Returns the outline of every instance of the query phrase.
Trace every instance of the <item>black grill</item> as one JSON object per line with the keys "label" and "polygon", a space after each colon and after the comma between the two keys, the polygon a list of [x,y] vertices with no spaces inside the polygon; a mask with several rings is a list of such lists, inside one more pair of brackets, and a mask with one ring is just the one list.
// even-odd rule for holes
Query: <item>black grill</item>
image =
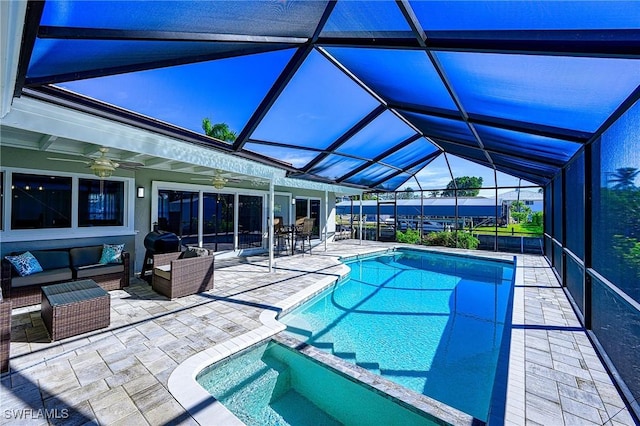
{"label": "black grill", "polygon": [[176,234],[167,231],[155,230],[145,236],[144,245],[146,249],[145,256],[141,273],[141,278],[150,281],[151,279],[151,274],[146,274],[153,271],[153,255],[180,251],[180,241]]}
{"label": "black grill", "polygon": [[178,238],[174,233],[159,230],[150,232],[144,239],[144,243],[146,250],[152,254],[168,253],[172,252],[179,251],[180,247],[180,242]]}

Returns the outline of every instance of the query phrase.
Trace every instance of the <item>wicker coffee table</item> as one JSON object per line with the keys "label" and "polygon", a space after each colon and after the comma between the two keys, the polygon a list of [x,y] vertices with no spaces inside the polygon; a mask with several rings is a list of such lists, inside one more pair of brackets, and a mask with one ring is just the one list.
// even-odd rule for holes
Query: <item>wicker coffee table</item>
{"label": "wicker coffee table", "polygon": [[110,297],[108,293],[92,280],[88,280],[76,281],[42,287],[42,293],[41,316],[52,340],[58,340],[110,326]]}

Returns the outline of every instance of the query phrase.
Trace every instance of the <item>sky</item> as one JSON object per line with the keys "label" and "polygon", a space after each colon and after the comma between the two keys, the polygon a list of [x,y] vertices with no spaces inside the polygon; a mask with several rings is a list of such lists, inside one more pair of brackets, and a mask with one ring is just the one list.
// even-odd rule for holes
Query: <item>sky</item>
{"label": "sky", "polygon": [[[445,156],[441,155],[415,176],[423,189],[444,189],[452,179],[444,157]],[[447,154],[447,158],[449,162],[454,177],[470,176],[483,178],[483,187],[494,187],[494,175],[493,170],[483,166],[453,155]],[[517,178],[498,171],[497,176],[498,180],[497,185],[516,187],[520,184],[522,186],[535,185],[525,180],[521,180]],[[401,190],[409,187],[415,190],[419,188],[414,179],[401,186]],[[487,189],[480,191],[479,196],[490,197],[495,197],[495,191]],[[508,189],[500,189],[498,193],[508,192],[514,189],[512,187]]]}

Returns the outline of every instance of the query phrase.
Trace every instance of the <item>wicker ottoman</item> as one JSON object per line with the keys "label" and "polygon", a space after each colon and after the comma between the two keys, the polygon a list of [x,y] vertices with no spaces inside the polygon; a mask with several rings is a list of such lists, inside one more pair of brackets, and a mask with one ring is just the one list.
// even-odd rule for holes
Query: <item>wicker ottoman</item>
{"label": "wicker ottoman", "polygon": [[81,280],[42,287],[42,293],[41,316],[52,340],[58,340],[106,327],[110,325],[110,297],[108,293],[92,280]]}

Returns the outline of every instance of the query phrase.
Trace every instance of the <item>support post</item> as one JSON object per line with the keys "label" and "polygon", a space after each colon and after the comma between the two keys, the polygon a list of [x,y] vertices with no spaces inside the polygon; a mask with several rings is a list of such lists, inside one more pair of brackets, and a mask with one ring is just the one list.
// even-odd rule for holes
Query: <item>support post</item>
{"label": "support post", "polygon": [[273,273],[274,253],[274,209],[275,205],[274,194],[274,184],[273,179],[270,179],[269,184],[269,208],[268,225],[269,262],[269,273]]}
{"label": "support post", "polygon": [[324,248],[326,252],[327,250],[328,228],[329,219],[328,206],[328,192],[329,191],[325,190],[325,203],[324,201],[325,207],[325,216],[324,237]]}
{"label": "support post", "polygon": [[360,194],[359,197],[360,202],[359,205],[360,209],[359,210],[359,244],[362,245],[363,220],[363,209],[362,198],[362,194]]}

